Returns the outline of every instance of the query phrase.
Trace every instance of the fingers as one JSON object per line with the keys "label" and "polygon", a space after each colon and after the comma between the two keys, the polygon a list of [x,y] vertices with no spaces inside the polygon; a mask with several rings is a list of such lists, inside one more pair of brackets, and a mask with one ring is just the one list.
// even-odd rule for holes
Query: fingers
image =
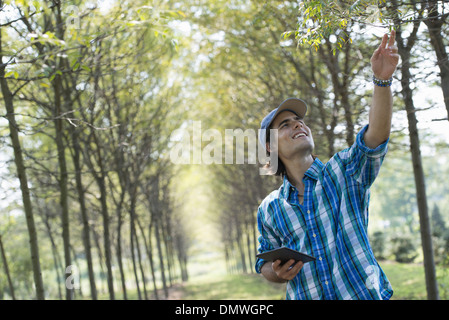
{"label": "fingers", "polygon": [[395,43],[395,37],[396,35],[395,30],[392,30],[390,34],[390,38],[389,40],[388,47],[393,47]]}
{"label": "fingers", "polygon": [[[392,30],[389,37],[388,33],[383,35],[382,41],[380,45],[374,52],[372,56],[372,59],[378,59],[381,54],[396,57],[397,55],[398,48],[395,44],[395,38],[396,34],[395,30]],[[387,45],[388,42],[388,47]]]}
{"label": "fingers", "polygon": [[278,269],[279,271],[281,267],[280,268],[281,260],[277,260],[273,262],[272,265],[273,270],[277,273]]}
{"label": "fingers", "polygon": [[373,59],[377,59],[382,52],[386,47],[388,40],[388,34],[384,34],[382,41],[378,48],[374,51],[372,58]]}
{"label": "fingers", "polygon": [[[379,47],[379,49],[381,49],[390,48],[395,46],[395,40],[396,34],[395,30],[392,30],[390,34],[390,37],[388,34],[384,34],[382,41]],[[388,48],[387,45],[387,41],[388,43]]]}
{"label": "fingers", "polygon": [[292,280],[298,273],[302,268],[304,264],[302,261],[296,261],[292,259],[282,265],[280,260],[275,260],[277,261],[273,262],[272,267],[275,272],[279,278],[286,280]]}
{"label": "fingers", "polygon": [[383,39],[382,37],[382,41],[381,43],[380,48],[385,48],[388,40],[388,34],[384,34]]}

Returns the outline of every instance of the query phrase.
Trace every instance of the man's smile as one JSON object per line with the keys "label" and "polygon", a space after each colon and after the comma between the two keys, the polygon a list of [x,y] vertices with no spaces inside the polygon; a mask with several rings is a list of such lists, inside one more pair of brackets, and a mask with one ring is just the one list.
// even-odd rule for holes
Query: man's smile
{"label": "man's smile", "polygon": [[308,135],[304,132],[299,132],[295,133],[292,137],[292,139],[297,139],[302,137],[306,137]]}

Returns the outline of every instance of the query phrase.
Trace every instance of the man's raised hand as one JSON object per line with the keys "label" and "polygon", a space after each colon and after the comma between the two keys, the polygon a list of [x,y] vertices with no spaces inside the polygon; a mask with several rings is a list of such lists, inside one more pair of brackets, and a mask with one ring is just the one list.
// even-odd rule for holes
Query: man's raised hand
{"label": "man's raised hand", "polygon": [[394,30],[392,30],[389,38],[388,34],[383,35],[382,41],[380,45],[374,52],[371,58],[371,64],[374,75],[377,79],[386,80],[391,78],[398,64],[399,60],[398,49],[395,43],[395,38],[396,34]]}

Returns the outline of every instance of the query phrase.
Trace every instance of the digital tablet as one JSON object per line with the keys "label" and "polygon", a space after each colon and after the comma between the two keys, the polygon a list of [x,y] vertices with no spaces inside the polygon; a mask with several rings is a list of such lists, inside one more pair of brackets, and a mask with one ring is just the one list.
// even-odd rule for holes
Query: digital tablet
{"label": "digital tablet", "polygon": [[268,261],[282,260],[281,261],[282,264],[292,259],[297,261],[301,261],[305,263],[317,260],[315,259],[317,258],[286,247],[282,247],[255,255],[259,258]]}

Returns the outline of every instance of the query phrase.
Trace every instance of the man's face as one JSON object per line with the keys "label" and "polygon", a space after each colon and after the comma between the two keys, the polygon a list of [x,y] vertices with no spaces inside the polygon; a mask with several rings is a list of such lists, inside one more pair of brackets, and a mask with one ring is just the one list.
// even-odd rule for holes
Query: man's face
{"label": "man's face", "polygon": [[314,142],[310,128],[306,126],[302,118],[299,117],[291,111],[284,111],[277,115],[271,125],[271,129],[277,129],[278,135],[278,151],[275,145],[271,145],[270,148],[277,152],[281,160],[288,159],[296,155],[298,152],[310,155],[314,148]]}

